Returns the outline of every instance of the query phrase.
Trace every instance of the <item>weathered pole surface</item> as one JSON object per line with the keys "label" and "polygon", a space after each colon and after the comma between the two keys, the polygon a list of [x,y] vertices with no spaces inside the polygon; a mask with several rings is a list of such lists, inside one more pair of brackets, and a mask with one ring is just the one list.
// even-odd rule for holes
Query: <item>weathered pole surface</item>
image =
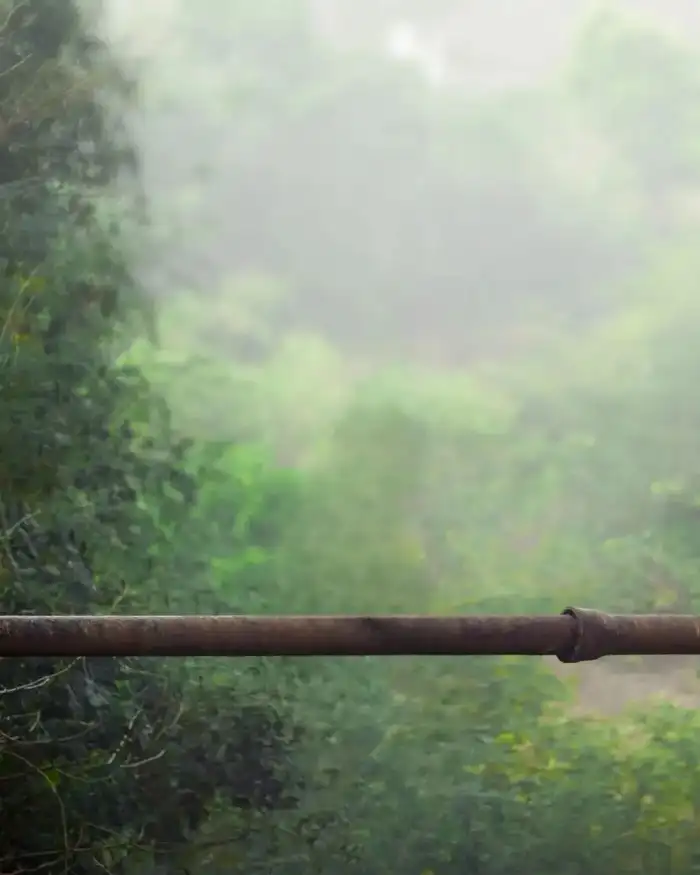
{"label": "weathered pole surface", "polygon": [[606,655],[651,654],[665,655],[700,654],[700,617],[683,615],[612,615],[588,609],[567,608],[560,615],[540,616],[297,616],[250,616],[228,615],[204,616],[0,616],[0,657],[62,656],[330,656],[449,655],[551,655],[566,663],[589,661]]}

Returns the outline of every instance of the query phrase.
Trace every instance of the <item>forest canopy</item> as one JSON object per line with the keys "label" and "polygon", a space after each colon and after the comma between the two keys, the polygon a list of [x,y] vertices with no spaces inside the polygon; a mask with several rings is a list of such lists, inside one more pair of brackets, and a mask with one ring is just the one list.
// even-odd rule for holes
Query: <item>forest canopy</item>
{"label": "forest canopy", "polygon": [[[535,82],[476,93],[464,80],[440,86],[380,53],[361,21],[351,46],[337,44],[315,24],[315,5],[301,1],[178,4],[144,35],[153,64],[104,39],[104,23],[69,0],[3,0],[0,35],[0,577],[5,613],[115,613],[550,612],[572,603],[623,611],[699,611],[698,518],[700,406],[695,410],[700,321],[697,291],[700,49],[649,24],[601,12],[585,20],[563,64]],[[630,660],[565,670],[544,659],[226,660],[45,659],[0,660],[0,870],[4,873],[278,873],[282,875],[507,875],[512,872],[688,875],[697,865],[697,779],[694,732],[700,693],[694,665]]]}

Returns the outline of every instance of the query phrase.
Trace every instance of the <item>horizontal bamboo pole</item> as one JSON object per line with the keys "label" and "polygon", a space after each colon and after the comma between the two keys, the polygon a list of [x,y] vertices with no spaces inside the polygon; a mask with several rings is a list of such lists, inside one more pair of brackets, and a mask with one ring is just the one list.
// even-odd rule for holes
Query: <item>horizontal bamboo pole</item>
{"label": "horizontal bamboo pole", "polygon": [[568,608],[559,615],[541,616],[408,616],[244,616],[240,615],[192,616],[0,616],[0,657],[131,656],[340,656],[439,655],[552,655],[564,662],[582,662],[608,655],[643,654],[700,654],[700,617],[681,615],[612,615],[588,609]]}

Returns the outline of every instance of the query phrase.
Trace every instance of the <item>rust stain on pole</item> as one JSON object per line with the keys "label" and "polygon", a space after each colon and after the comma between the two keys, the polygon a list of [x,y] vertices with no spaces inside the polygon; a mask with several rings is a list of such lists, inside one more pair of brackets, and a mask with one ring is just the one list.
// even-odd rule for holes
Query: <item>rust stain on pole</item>
{"label": "rust stain on pole", "polygon": [[296,656],[437,655],[554,655],[564,662],[582,662],[608,655],[639,654],[700,654],[700,617],[677,615],[611,615],[587,609],[568,608],[559,615],[547,616],[236,616],[0,616],[0,657],[45,656]]}

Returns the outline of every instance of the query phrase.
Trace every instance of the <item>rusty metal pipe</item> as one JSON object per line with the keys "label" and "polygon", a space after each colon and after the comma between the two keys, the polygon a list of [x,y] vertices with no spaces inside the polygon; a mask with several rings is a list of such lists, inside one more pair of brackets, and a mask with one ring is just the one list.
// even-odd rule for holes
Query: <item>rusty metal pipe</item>
{"label": "rusty metal pipe", "polygon": [[587,609],[567,608],[561,615],[545,616],[236,616],[0,616],[0,657],[64,656],[294,656],[437,655],[552,655],[566,663],[588,661],[607,655],[640,654],[700,654],[700,617],[681,615],[611,615]]}

